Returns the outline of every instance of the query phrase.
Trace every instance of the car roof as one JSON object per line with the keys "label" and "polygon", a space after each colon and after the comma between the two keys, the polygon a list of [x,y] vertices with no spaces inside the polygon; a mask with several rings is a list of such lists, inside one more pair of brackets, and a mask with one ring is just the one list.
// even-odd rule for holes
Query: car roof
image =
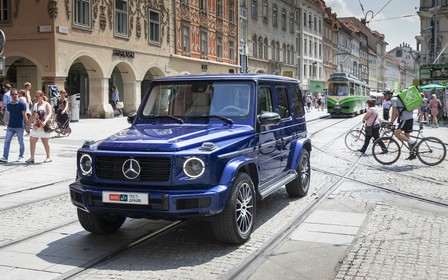
{"label": "car roof", "polygon": [[267,80],[283,82],[290,82],[299,83],[298,79],[295,79],[283,76],[267,74],[205,74],[201,75],[187,75],[171,76],[153,79],[158,82],[181,81],[185,81],[200,80],[202,81],[207,80],[219,80],[223,81],[232,80],[251,80],[256,81]]}

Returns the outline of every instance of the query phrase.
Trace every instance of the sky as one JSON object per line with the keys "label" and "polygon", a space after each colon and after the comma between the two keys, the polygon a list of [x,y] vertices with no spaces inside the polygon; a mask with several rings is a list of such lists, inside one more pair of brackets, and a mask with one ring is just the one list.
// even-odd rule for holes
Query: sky
{"label": "sky", "polygon": [[[419,10],[420,0],[325,0],[326,5],[332,8],[332,11],[337,13],[337,17],[348,17],[365,18],[364,13],[370,22],[368,25],[370,29],[375,30],[385,35],[385,40],[388,44],[386,50],[388,51],[404,43],[409,44],[414,49],[416,49],[416,41],[415,36],[420,35],[420,19],[416,12]],[[361,8],[361,3],[363,8]]]}

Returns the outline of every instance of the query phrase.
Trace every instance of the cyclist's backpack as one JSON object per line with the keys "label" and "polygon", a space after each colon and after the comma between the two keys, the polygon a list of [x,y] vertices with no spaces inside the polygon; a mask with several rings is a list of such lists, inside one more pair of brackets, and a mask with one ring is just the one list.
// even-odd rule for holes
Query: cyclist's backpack
{"label": "cyclist's backpack", "polygon": [[408,87],[410,88],[405,89],[398,94],[398,98],[400,99],[404,106],[407,111],[411,111],[419,107],[423,102],[423,100],[420,94],[415,86]]}

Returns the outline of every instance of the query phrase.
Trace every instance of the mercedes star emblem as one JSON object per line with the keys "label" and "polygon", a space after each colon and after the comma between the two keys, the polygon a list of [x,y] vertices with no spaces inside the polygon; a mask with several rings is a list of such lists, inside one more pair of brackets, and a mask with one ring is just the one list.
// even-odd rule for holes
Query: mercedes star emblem
{"label": "mercedes star emblem", "polygon": [[141,167],[138,161],[134,159],[128,159],[123,163],[122,168],[123,175],[127,178],[131,180],[135,179],[139,176],[141,171]]}

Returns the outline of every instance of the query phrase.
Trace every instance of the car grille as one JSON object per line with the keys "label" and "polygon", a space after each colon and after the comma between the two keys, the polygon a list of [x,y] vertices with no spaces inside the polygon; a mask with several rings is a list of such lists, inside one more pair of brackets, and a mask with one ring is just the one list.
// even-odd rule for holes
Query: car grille
{"label": "car grille", "polygon": [[[163,182],[169,180],[171,167],[170,158],[166,157],[132,157],[139,162],[141,169],[140,175],[131,181],[151,182]],[[122,169],[124,162],[131,157],[99,156],[95,160],[95,166],[96,176],[99,178],[109,180],[119,180],[130,181],[129,179],[124,176]]]}

